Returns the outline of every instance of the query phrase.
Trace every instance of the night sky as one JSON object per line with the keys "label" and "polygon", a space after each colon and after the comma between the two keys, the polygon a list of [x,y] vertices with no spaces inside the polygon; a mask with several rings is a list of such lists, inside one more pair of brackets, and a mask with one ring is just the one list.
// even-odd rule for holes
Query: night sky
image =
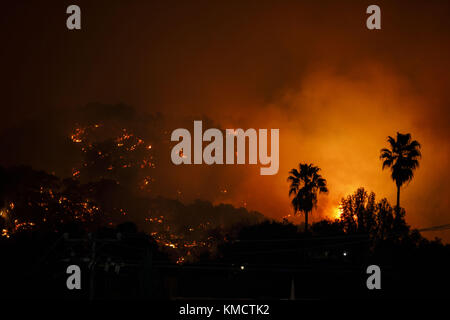
{"label": "night sky", "polygon": [[[203,119],[213,128],[280,128],[280,170],[276,176],[259,176],[259,166],[174,167],[170,162],[170,149],[164,150],[158,167],[164,179],[157,179],[155,191],[169,197],[181,192],[185,201],[201,198],[257,210],[270,217],[280,219],[292,212],[288,195],[287,172],[301,162],[311,162],[320,167],[323,177],[328,180],[329,194],[319,197],[318,209],[310,217],[315,221],[322,217],[334,218],[339,200],[362,186],[376,193],[378,199],[385,197],[394,204],[397,190],[388,170],[381,171],[380,149],[387,147],[386,136],[409,132],[422,146],[422,160],[413,180],[402,189],[401,204],[405,209],[407,222],[416,228],[450,223],[449,176],[450,36],[450,3],[443,1],[377,1],[382,13],[382,30],[369,31],[365,26],[367,1],[243,1],[45,1],[15,1],[3,5],[0,14],[2,112],[0,165],[26,164],[52,172],[64,172],[69,157],[52,131],[64,134],[70,130],[66,114],[93,102],[108,104],[124,103],[143,113],[162,113],[165,127],[170,131],[182,125],[193,131],[193,120]],[[78,4],[82,11],[82,30],[69,32],[66,27],[66,6]],[[448,234],[432,234],[450,241]]]}

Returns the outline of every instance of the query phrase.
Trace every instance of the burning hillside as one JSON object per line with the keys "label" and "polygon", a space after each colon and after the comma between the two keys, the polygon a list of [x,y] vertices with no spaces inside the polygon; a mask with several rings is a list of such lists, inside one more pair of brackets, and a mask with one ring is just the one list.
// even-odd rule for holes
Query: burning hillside
{"label": "burning hillside", "polygon": [[2,207],[0,211],[0,228],[4,237],[12,237],[23,230],[45,230],[61,232],[67,224],[79,224],[88,232],[94,231],[101,227],[112,228],[123,222],[132,221],[141,229],[153,237],[161,247],[167,249],[173,259],[180,262],[192,260],[200,254],[212,252],[218,243],[224,241],[231,226],[254,224],[265,218],[257,212],[250,212],[245,209],[223,204],[215,206],[207,201],[199,201],[186,205],[179,201],[160,197],[154,198],[131,191],[115,181],[105,179],[95,182],[81,183],[75,178],[61,179],[41,171],[35,171],[28,167],[12,167],[0,171],[3,192]]}
{"label": "burning hillside", "polygon": [[[162,159],[169,148],[167,134],[158,115],[148,115],[136,114],[133,109],[123,105],[116,106],[92,104],[65,120],[65,126],[72,126],[72,130],[66,130],[64,150],[71,150],[70,161],[59,161],[71,170],[55,170],[69,174],[67,178],[58,178],[52,168],[48,170],[51,174],[26,167],[10,167],[1,170],[3,197],[0,207],[0,230],[3,237],[11,237],[24,230],[38,230],[42,228],[51,231],[59,231],[68,223],[77,223],[90,232],[102,227],[111,228],[126,221],[131,221],[151,236],[179,262],[189,261],[202,254],[213,252],[217,244],[225,240],[229,227],[239,224],[244,225],[255,223],[265,219],[261,214],[224,204],[212,205],[227,199],[231,190],[226,187],[229,183],[229,175],[218,175],[209,180],[209,193],[217,194],[208,201],[193,200],[194,192],[183,187],[186,181],[178,179],[174,168],[168,167]],[[246,202],[244,198],[241,203],[246,207]],[[65,154],[59,154],[62,160]]]}

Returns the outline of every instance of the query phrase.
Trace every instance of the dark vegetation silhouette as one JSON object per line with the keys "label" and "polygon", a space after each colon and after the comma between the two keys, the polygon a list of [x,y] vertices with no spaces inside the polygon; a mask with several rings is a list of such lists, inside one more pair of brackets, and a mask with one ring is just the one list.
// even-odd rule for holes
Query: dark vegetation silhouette
{"label": "dark vegetation silhouette", "polygon": [[381,149],[380,159],[383,161],[382,168],[383,170],[387,167],[391,169],[391,177],[393,181],[395,181],[397,188],[397,210],[400,210],[400,188],[407,182],[411,181],[414,175],[414,170],[419,167],[419,159],[421,158],[421,154],[420,150],[421,146],[416,140],[412,140],[410,133],[402,134],[398,132],[396,138],[389,136],[387,140],[391,148],[385,148]]}
{"label": "dark vegetation silhouette", "polygon": [[293,196],[292,203],[294,210],[294,214],[301,211],[305,217],[305,232],[308,232],[308,216],[317,205],[317,197],[318,193],[327,193],[328,191],[325,179],[319,174],[320,168],[315,166],[312,164],[300,163],[298,171],[296,168],[292,169],[289,173],[288,181],[290,182],[289,196]]}
{"label": "dark vegetation silhouette", "polygon": [[400,240],[403,236],[408,236],[409,228],[404,219],[404,211],[394,211],[392,207],[385,198],[377,202],[374,192],[369,193],[363,188],[359,188],[355,193],[346,197],[341,200],[340,207],[342,211],[340,218],[343,228],[346,233],[357,234],[365,234],[376,240],[385,240],[391,237],[394,239]]}

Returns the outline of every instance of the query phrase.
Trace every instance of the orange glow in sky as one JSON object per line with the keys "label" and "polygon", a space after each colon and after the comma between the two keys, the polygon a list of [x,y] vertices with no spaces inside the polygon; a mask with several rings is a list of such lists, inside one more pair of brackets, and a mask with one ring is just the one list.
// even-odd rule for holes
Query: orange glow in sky
{"label": "orange glow in sky", "polygon": [[[383,3],[382,29],[374,31],[366,29],[365,20],[367,3],[350,1],[285,1],[266,3],[217,1],[165,3],[152,1],[133,6],[123,2],[112,5],[91,20],[81,33],[68,34],[57,19],[48,21],[39,28],[35,28],[33,19],[23,19],[23,7],[8,12],[9,28],[3,28],[4,47],[16,49],[4,51],[3,86],[4,123],[26,128],[20,121],[28,114],[58,114],[52,121],[63,122],[57,111],[80,108],[90,102],[115,103],[123,102],[141,112],[163,115],[165,129],[190,128],[194,120],[202,120],[205,128],[279,128],[280,162],[278,175],[261,177],[258,166],[173,166],[170,160],[170,137],[161,137],[167,150],[160,149],[152,141],[152,151],[159,154],[154,190],[164,196],[178,198],[187,202],[199,198],[216,202],[225,202],[259,211],[271,218],[279,219],[293,213],[288,194],[287,173],[301,162],[312,163],[321,168],[321,175],[328,181],[329,194],[319,196],[317,209],[312,212],[311,219],[335,218],[340,200],[360,187],[375,192],[378,200],[385,197],[394,204],[397,190],[388,171],[382,171],[379,150],[387,146],[386,138],[399,132],[408,133],[422,144],[422,158],[413,180],[401,189],[401,206],[405,208],[407,222],[415,228],[450,223],[449,119],[450,93],[450,33],[449,4],[444,1],[427,4],[423,1],[403,3],[388,1]],[[35,168],[56,171],[66,163],[60,159],[63,150],[53,143],[53,132],[47,132],[45,122],[40,129],[33,128],[33,143],[25,151],[9,152],[2,156],[2,164],[18,163],[24,159]],[[58,17],[61,9],[39,4],[27,4],[27,12]],[[6,134],[2,145],[11,148]],[[133,17],[133,23],[118,17]],[[12,38],[9,30],[15,30],[18,35]],[[450,238],[448,233],[437,236]]]}

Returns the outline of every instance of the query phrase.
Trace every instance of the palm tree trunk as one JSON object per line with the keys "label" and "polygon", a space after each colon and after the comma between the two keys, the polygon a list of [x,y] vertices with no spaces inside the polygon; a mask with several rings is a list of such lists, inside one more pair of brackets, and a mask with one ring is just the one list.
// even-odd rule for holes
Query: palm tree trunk
{"label": "palm tree trunk", "polygon": [[305,232],[309,231],[308,230],[308,213],[309,212],[305,211]]}
{"label": "palm tree trunk", "polygon": [[397,209],[397,214],[401,213],[400,212],[400,187],[401,186],[397,185],[397,206],[396,211]]}

